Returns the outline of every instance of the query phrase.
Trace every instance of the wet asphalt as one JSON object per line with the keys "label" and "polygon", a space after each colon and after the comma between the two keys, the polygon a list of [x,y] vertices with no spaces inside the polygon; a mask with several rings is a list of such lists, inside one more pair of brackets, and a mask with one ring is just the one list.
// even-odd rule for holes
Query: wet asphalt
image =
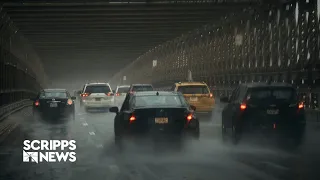
{"label": "wet asphalt", "polygon": [[[200,141],[190,139],[178,150],[171,144],[163,142],[155,152],[154,143],[147,141],[137,142],[126,141],[126,147],[120,151],[115,144],[113,132],[113,113],[101,111],[85,112],[79,107],[77,102],[75,120],[58,122],[39,119],[34,118],[30,107],[13,114],[0,123],[0,168],[0,179],[7,180],[94,180],[216,180],[270,180],[274,179],[307,180],[320,179],[320,125],[316,123],[308,123],[305,142],[299,147],[282,146],[260,138],[248,141],[243,140],[240,144],[223,143],[221,136],[221,115],[222,105],[218,103],[212,114],[208,116],[199,115],[201,119],[200,126],[201,132]],[[39,139],[76,140],[77,147],[76,152],[77,161],[73,163],[68,162],[48,163],[28,163],[22,162],[22,148],[24,139]]]}

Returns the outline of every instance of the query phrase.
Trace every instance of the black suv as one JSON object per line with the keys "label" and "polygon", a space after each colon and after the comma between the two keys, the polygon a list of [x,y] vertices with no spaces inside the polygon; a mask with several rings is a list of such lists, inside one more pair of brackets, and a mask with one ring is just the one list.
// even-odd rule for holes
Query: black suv
{"label": "black suv", "polygon": [[305,117],[305,112],[303,103],[299,102],[296,90],[292,85],[284,83],[250,83],[246,84],[241,84],[235,89],[233,91],[230,97],[221,97],[220,101],[223,102],[228,103],[224,108],[222,112],[222,135],[224,140],[229,133],[234,143],[238,143],[244,133],[256,132],[264,134],[265,133],[269,133],[277,135],[284,135],[293,138],[299,143],[303,136],[306,122]]}

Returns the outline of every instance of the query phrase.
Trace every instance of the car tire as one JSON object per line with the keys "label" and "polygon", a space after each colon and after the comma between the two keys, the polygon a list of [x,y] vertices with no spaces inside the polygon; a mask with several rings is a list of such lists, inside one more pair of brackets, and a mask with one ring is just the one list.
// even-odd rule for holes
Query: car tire
{"label": "car tire", "polygon": [[73,112],[71,116],[72,120],[75,120],[75,112]]}
{"label": "car tire", "polygon": [[200,127],[196,128],[194,134],[193,132],[193,137],[195,140],[199,140],[200,138],[200,128],[198,128]]}
{"label": "car tire", "polygon": [[232,125],[232,136],[231,134],[232,142],[235,146],[236,145],[238,144],[241,138],[240,136],[240,132],[239,131],[235,125]]}
{"label": "car tire", "polygon": [[222,133],[221,131],[222,135],[222,141],[225,142],[227,141],[227,131],[224,124],[222,123],[221,129]]}

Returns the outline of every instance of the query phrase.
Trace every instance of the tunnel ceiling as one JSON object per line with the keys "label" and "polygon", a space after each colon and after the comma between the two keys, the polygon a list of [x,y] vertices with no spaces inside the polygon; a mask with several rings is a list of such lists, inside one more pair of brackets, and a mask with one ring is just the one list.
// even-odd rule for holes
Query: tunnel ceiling
{"label": "tunnel ceiling", "polygon": [[[56,72],[53,67],[70,69],[70,65],[79,69],[88,67],[95,68],[100,68],[103,64],[110,75],[114,73],[129,62],[132,61],[145,52],[159,44],[167,41],[184,33],[221,18],[227,12],[234,12],[249,6],[260,1],[241,0],[240,3],[235,3],[236,0],[224,1],[213,0],[209,3],[184,3],[181,1],[174,3],[166,1],[134,1],[122,3],[118,1],[103,1],[91,0],[48,1],[41,3],[38,1],[23,1],[24,3],[11,0],[4,3],[4,10],[14,23],[18,29],[33,45],[35,49],[44,62],[46,68],[49,76]],[[61,61],[65,66],[60,65]],[[96,62],[93,64],[88,62]]]}

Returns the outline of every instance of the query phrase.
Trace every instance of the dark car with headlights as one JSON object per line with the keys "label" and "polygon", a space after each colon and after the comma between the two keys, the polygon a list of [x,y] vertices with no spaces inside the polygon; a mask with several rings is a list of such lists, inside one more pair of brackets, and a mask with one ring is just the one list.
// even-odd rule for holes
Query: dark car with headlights
{"label": "dark car with headlights", "polygon": [[177,92],[153,91],[145,91],[143,92],[128,93],[119,112],[118,107],[110,107],[110,112],[116,113],[114,120],[114,132],[117,139],[120,139],[127,136],[142,134],[143,135],[148,134],[153,137],[165,136],[174,137],[181,137],[186,134],[198,139],[200,131],[199,126],[199,122],[195,114],[195,107],[188,104],[181,93]]}
{"label": "dark car with headlights", "polygon": [[44,89],[38,93],[37,97],[33,99],[33,114],[38,116],[38,115],[42,117],[61,118],[68,118],[75,119],[75,105],[74,101],[76,98],[72,96],[70,96],[69,92],[65,89]]}
{"label": "dark car with headlights", "polygon": [[306,122],[305,116],[305,112],[303,103],[299,101],[296,89],[292,85],[284,83],[249,83],[247,84],[241,84],[233,90],[231,97],[222,97],[219,101],[227,103],[222,112],[222,135],[224,139],[228,136],[225,135],[231,135],[233,142],[236,143],[246,134],[255,133],[268,134],[268,137],[275,135],[275,137],[287,137],[292,138],[300,143],[304,134]]}

